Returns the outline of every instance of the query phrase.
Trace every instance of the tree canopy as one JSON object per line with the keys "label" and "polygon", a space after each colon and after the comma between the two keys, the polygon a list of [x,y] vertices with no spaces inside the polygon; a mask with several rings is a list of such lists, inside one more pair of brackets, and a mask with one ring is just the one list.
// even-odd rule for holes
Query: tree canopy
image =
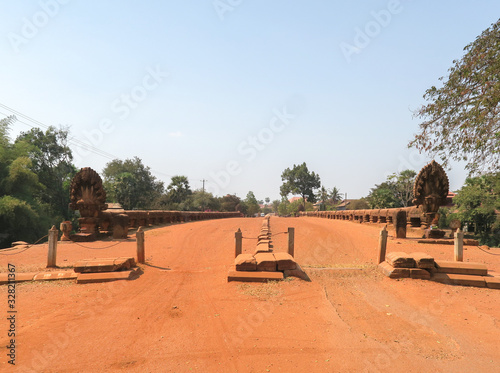
{"label": "tree canopy", "polygon": [[[72,163],[73,158],[72,153],[67,143],[69,134],[67,129],[58,129],[51,126],[44,132],[38,128],[34,128],[27,132],[21,133],[17,138],[15,143],[25,147],[28,151],[28,156],[31,161],[29,167],[38,177],[39,181],[44,187],[39,191],[38,196],[42,202],[46,203],[52,211],[49,214],[58,216],[60,220],[67,220],[74,214],[69,209],[69,185],[73,177],[77,171],[75,167]],[[25,145],[21,145],[24,141]]]}
{"label": "tree canopy", "polygon": [[496,238],[495,243],[497,246],[500,242],[500,216],[495,213],[500,209],[500,173],[495,173],[467,179],[464,186],[459,190],[457,196],[453,199],[458,209],[458,216],[462,223],[473,227],[474,232],[481,235],[493,233]]}
{"label": "tree canopy", "polygon": [[321,211],[325,211],[327,207],[326,208],[327,201],[328,203],[329,195],[327,189],[326,190],[325,186],[321,186],[321,187],[318,192],[317,197],[320,203],[319,210]]}
{"label": "tree canopy", "polygon": [[237,209],[237,207],[241,207],[241,199],[235,195],[233,195],[227,194],[227,195],[221,198],[221,210],[224,211],[242,211]]}
{"label": "tree canopy", "polygon": [[312,202],[312,203],[316,201],[315,192],[313,192],[321,186],[320,177],[314,172],[309,172],[309,171],[305,162],[300,165],[294,165],[292,169],[288,168],[284,170],[281,176],[283,183],[280,188],[280,193],[284,198],[290,194],[297,194],[301,196],[304,201]]}
{"label": "tree canopy", "polygon": [[390,175],[387,179],[392,183],[392,187],[394,194],[394,196],[398,204],[404,207],[411,205],[411,202],[414,198],[413,191],[415,180],[417,173],[413,170],[404,170],[404,171]]}
{"label": "tree canopy", "polygon": [[252,216],[256,214],[260,211],[260,207],[258,202],[253,192],[249,191],[247,194],[245,201],[244,200],[246,207],[247,211],[246,211],[249,216]]}
{"label": "tree canopy", "polygon": [[106,164],[103,171],[104,179],[104,184],[109,200],[120,203],[124,209],[146,209],[150,208],[163,192],[164,188],[163,182],[157,180],[150,172],[150,168],[143,165],[142,160],[135,156],[134,158],[123,161],[116,159]]}
{"label": "tree canopy", "polygon": [[334,187],[330,190],[329,195],[329,196],[331,200],[334,205],[342,201],[343,197],[341,194],[340,190],[336,187]]}
{"label": "tree canopy", "polygon": [[379,209],[384,208],[405,207],[410,206],[413,198],[413,187],[416,175],[416,172],[412,170],[406,170],[393,174],[387,177],[387,180],[371,189],[370,193],[366,198],[366,202],[369,204],[370,208],[377,208]]}
{"label": "tree canopy", "polygon": [[389,182],[385,182],[376,185],[371,190],[369,194],[366,199],[371,209],[378,209],[399,207],[395,195],[394,185]]}
{"label": "tree canopy", "polygon": [[40,180],[39,175],[35,171],[33,154],[37,153],[41,157],[45,156],[43,148],[38,148],[24,140],[20,140],[12,143],[8,136],[9,125],[14,121],[14,116],[0,120],[0,247],[6,247],[16,240],[21,240],[33,242],[46,234],[52,224],[58,224],[62,218],[57,214],[58,208],[42,199],[47,188]]}
{"label": "tree canopy", "polygon": [[316,196],[318,201],[321,202],[319,208],[320,211],[331,210],[335,210],[337,206],[342,200],[342,195],[337,187],[333,187],[332,189],[328,189],[324,186],[321,186]]}
{"label": "tree canopy", "polygon": [[220,201],[218,198],[214,197],[212,193],[207,192],[200,189],[195,191],[191,194],[189,198],[191,209],[193,210],[206,211],[204,210],[216,211],[220,210]]}
{"label": "tree canopy", "polygon": [[[453,65],[449,70],[449,75],[441,88],[432,87],[425,92],[424,99],[429,102],[417,110],[414,115],[424,121],[420,125],[420,131],[409,144],[422,151],[429,153],[433,156],[439,156],[445,166],[450,160],[467,161],[467,168],[471,174],[479,173],[485,171],[500,171],[500,127],[499,122],[500,104],[500,19],[477,37],[475,41],[469,44],[464,49],[466,54],[459,60],[454,60]],[[441,82],[446,78],[440,77]]]}
{"label": "tree canopy", "polygon": [[170,183],[167,188],[167,194],[168,200],[172,203],[181,203],[185,201],[192,193],[189,183],[188,178],[184,176],[177,175],[172,177]]}
{"label": "tree canopy", "polygon": [[370,207],[368,203],[365,198],[361,198],[361,199],[350,201],[348,208],[350,210],[360,210],[369,209]]}

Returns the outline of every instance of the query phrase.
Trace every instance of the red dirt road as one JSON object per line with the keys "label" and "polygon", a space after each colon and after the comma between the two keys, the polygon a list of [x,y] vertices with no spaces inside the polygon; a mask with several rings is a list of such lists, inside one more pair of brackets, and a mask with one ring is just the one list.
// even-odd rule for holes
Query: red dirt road
{"label": "red dirt road", "polygon": [[[186,223],[148,230],[146,234],[146,265],[141,266],[144,272],[137,280],[110,283],[78,285],[71,281],[44,283],[25,283],[16,285],[16,367],[9,366],[5,347],[0,356],[0,371],[75,372],[127,371],[138,372],[390,372],[500,372],[499,338],[500,294],[499,290],[451,286],[420,280],[391,280],[381,275],[375,265],[380,226],[314,218],[271,218],[271,223],[275,251],[286,251],[286,228],[293,225],[296,229],[295,253],[297,260],[314,281],[309,283],[296,279],[267,284],[226,283],[226,274],[234,258],[234,232],[240,227],[244,235],[243,252],[253,252],[262,220],[237,218]],[[125,256],[135,256],[135,240],[131,240],[103,250],[94,250],[71,243],[58,245],[58,265],[70,267],[77,259]],[[0,270],[5,273],[8,262],[15,264],[17,272],[42,270],[46,262],[47,245],[38,245],[18,255],[0,256]],[[424,251],[439,259],[452,260],[453,246],[417,244],[414,240],[397,240],[389,238],[388,251]],[[469,246],[464,253],[465,260],[486,263],[490,269],[500,272],[500,258]],[[0,345],[7,346],[7,287],[2,285],[1,299]],[[111,241],[84,244],[94,248],[112,245]]]}

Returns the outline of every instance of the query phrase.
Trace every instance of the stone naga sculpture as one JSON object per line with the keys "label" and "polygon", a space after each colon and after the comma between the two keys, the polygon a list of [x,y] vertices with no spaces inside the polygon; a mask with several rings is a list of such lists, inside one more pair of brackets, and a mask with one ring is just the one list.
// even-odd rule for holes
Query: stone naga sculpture
{"label": "stone naga sculpture", "polygon": [[422,211],[425,217],[425,227],[429,227],[429,226],[435,218],[440,206],[446,205],[449,188],[449,180],[442,166],[433,160],[428,164],[422,168],[416,178],[414,186],[414,195],[413,204],[417,206],[422,206]]}
{"label": "stone naga sculpture", "polygon": [[80,212],[81,218],[78,219],[81,233],[81,235],[86,235],[90,239],[95,239],[99,222],[99,215],[101,211],[107,209],[106,198],[106,193],[102,184],[102,180],[96,171],[89,167],[84,167],[73,177],[70,187],[70,208]]}

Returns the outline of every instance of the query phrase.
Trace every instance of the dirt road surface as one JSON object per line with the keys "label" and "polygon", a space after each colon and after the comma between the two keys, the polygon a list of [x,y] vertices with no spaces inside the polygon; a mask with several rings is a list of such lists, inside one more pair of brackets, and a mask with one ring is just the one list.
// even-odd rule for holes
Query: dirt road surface
{"label": "dirt road surface", "polygon": [[[0,371],[77,372],[402,372],[500,372],[500,290],[454,286],[419,280],[392,280],[383,276],[376,267],[378,237],[381,226],[315,218],[272,218],[271,223],[275,251],[287,251],[287,227],[295,227],[295,258],[311,277],[312,282],[293,279],[277,283],[259,284],[227,282],[227,272],[234,259],[234,232],[240,227],[244,235],[243,252],[253,252],[262,218],[234,218],[170,225],[146,231],[146,264],[141,266],[143,273],[137,280],[83,285],[68,281],[22,283],[16,286],[16,366],[8,365],[7,348],[2,348]],[[77,259],[135,256],[135,238],[131,234],[129,239],[116,245],[114,240],[82,244],[64,243],[58,245],[58,267],[69,269]],[[18,255],[0,255],[0,270],[5,273],[8,263],[15,264],[18,273],[45,269],[48,245],[37,245]],[[389,237],[388,251],[424,251],[439,259],[453,260],[453,246],[417,244],[415,240],[402,240]],[[499,250],[494,248],[487,253],[468,246],[464,254],[465,260],[487,264],[489,269],[500,272]],[[2,285],[0,299],[0,346],[9,344],[7,316],[7,285]]]}

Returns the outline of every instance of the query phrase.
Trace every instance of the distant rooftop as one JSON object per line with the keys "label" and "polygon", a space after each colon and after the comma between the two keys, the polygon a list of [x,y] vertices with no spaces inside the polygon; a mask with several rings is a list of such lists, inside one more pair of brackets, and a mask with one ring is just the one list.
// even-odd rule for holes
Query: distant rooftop
{"label": "distant rooftop", "polygon": [[108,207],[108,210],[123,210],[123,208],[121,204],[117,203],[107,203]]}

